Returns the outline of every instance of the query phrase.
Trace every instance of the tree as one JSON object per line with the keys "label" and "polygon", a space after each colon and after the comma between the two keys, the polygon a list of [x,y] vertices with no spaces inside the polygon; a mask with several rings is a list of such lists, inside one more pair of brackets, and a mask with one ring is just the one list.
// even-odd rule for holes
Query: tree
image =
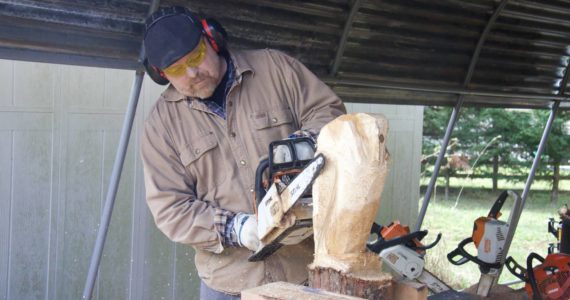
{"label": "tree", "polygon": [[[498,188],[497,183],[499,170],[499,166],[508,166],[511,175],[528,175],[528,171],[536,154],[541,137],[549,115],[549,110],[530,110],[495,108],[463,108],[461,112],[452,135],[454,146],[447,149],[448,154],[467,155],[471,158],[472,163],[477,159],[481,162],[492,163],[493,189]],[[568,161],[570,145],[570,138],[564,124],[570,124],[570,112],[562,111],[558,115],[554,122],[537,175],[549,175],[553,173],[553,183],[551,197],[552,201],[557,201],[560,175],[560,165]],[[424,132],[423,153],[437,153],[451,113],[451,108],[429,107],[425,109],[424,122]],[[546,166],[552,165],[552,172]]]}

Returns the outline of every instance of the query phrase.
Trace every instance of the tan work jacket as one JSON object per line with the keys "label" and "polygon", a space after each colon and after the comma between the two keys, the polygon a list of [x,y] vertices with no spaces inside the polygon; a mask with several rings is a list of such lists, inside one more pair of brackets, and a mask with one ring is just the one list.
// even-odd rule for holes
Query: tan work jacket
{"label": "tan work jacket", "polygon": [[251,263],[246,260],[253,253],[245,248],[223,248],[222,243],[223,236],[215,229],[214,219],[217,210],[222,209],[237,212],[253,213],[253,194],[255,170],[261,157],[267,155],[269,143],[284,138],[299,129],[318,129],[346,111],[338,97],[300,62],[280,52],[273,50],[256,50],[252,51],[232,51],[231,56],[236,70],[235,79],[226,99],[226,120],[211,112],[200,100],[187,99],[170,86],[163,93],[151,111],[145,122],[141,151],[144,167],[144,173],[147,202],[158,228],[173,241],[192,245],[196,249],[195,264],[200,276],[208,286],[216,290],[234,294],[248,288],[275,281],[302,282],[307,278],[306,265],[311,262],[313,252],[311,239],[299,245],[284,247],[262,262]]}

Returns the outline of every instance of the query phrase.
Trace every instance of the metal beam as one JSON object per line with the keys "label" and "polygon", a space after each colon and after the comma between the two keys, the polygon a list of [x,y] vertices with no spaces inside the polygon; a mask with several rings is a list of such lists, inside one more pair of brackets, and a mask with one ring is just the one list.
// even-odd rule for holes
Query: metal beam
{"label": "metal beam", "polygon": [[[422,207],[415,225],[415,231],[420,231],[429,203],[440,169],[444,157],[450,140],[453,129],[459,116],[459,112],[464,102],[464,95],[460,94],[451,114],[437,159],[434,168],[430,181],[427,187],[425,195],[423,199]],[[503,0],[495,10],[480,37],[470,62],[468,70],[463,83],[464,87],[467,87],[472,78],[481,50],[488,35],[496,20],[506,5],[509,0]]]}
{"label": "metal beam", "polygon": [[351,30],[354,19],[361,5],[361,0],[354,0],[352,4],[350,12],[345,24],[344,28],[335,57],[333,64],[330,71],[330,76],[335,76],[337,72],[340,65],[340,62],[344,53],[345,48],[348,37]]}
{"label": "metal beam", "polygon": [[[82,300],[91,298],[98,272],[101,258],[110,222],[123,167],[130,136],[143,81],[144,75],[145,74],[142,68],[142,63],[145,57],[144,47],[141,45],[138,59],[139,67],[135,73],[135,79],[133,83],[119,142],[104,206],[98,231],[97,237],[91,258],[90,264],[82,296]],[[149,9],[149,15],[159,7],[160,0],[153,0]]]}
{"label": "metal beam", "polygon": [[327,77],[322,79],[324,82],[332,86],[337,85],[344,85],[348,86],[369,88],[388,89],[410,91],[445,94],[454,94],[466,96],[476,96],[496,98],[514,98],[530,100],[543,100],[554,101],[552,100],[566,101],[570,101],[570,96],[526,93],[513,93],[509,92],[493,91],[470,89],[462,87],[455,88],[451,87],[424,86],[418,85],[411,85],[390,83],[339,79]]}

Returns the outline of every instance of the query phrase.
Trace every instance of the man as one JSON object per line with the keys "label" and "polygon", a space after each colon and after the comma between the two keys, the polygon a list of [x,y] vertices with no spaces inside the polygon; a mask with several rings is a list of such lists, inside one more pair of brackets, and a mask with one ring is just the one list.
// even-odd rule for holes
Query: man
{"label": "man", "polygon": [[230,51],[224,47],[223,29],[210,26],[183,7],[164,8],[147,19],[144,42],[147,59],[152,71],[171,83],[162,94],[146,119],[141,150],[144,165],[145,183],[147,202],[158,228],[173,241],[191,245],[196,249],[195,264],[201,279],[201,299],[238,299],[241,290],[275,281],[301,283],[307,279],[306,265],[311,261],[313,252],[311,238],[298,245],[284,247],[261,262],[248,262],[247,258],[258,248],[257,225],[253,207],[254,173],[260,158],[267,154],[269,142],[287,138],[290,134],[315,135],[322,126],[346,111],[342,102],[330,89],[297,60],[275,50]]}

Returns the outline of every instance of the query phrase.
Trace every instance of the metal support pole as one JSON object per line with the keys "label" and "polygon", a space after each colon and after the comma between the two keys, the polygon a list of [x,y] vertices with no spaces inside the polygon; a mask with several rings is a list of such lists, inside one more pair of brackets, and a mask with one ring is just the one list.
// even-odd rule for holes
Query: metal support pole
{"label": "metal support pole", "polygon": [[463,104],[463,96],[461,96],[452,111],[446,130],[439,153],[434,166],[434,170],[431,178],[426,190],[425,197],[424,195],[422,206],[415,225],[415,231],[420,230],[424,219],[431,196],[433,192],[443,159],[445,156],[446,150],[450,140],[452,132],[458,118],[460,110]]}
{"label": "metal support pole", "polygon": [[[545,127],[534,159],[523,190],[519,212],[522,213],[526,201],[535,175],[539,165],[541,157],[544,151],[550,133],[560,105],[560,101],[554,101],[550,114]],[[505,242],[503,250],[503,255],[501,258],[501,264],[503,264],[506,258],[516,231],[520,217],[520,216],[510,216],[509,219],[511,219],[509,226],[513,230],[509,230]],[[501,268],[496,280],[498,281],[503,268]]]}
{"label": "metal support pole", "polygon": [[[550,133],[558,110],[560,105],[560,101],[555,101],[552,108],[544,130],[537,150],[536,155],[533,161],[530,172],[527,178],[523,192],[521,196],[522,202],[523,209],[528,196],[536,172],[540,163],[540,159],[544,151],[548,137]],[[510,226],[516,228],[518,224],[518,219],[517,222],[512,222],[515,224],[510,224]],[[505,244],[505,249],[509,249],[509,245]],[[508,238],[511,236],[507,236],[507,241],[513,240]],[[512,235],[516,234],[513,230]]]}
{"label": "metal support pole", "polygon": [[349,34],[352,28],[353,23],[357,13],[359,11],[361,4],[362,0],[354,0],[352,2],[349,15],[344,26],[343,33],[340,40],[339,44],[332,67],[330,71],[330,76],[335,76],[339,68],[342,57],[344,53]]}
{"label": "metal support pole", "polygon": [[[415,231],[420,231],[427,209],[439,172],[452,132],[458,118],[460,110],[464,101],[464,95],[460,94],[452,112],[437,159],[434,166],[434,170],[426,191],[423,201],[422,206],[415,225]],[[508,0],[502,0],[493,13],[486,25],[478,41],[471,59],[463,84],[464,87],[467,87],[473,76],[483,45],[498,17],[507,4]]]}
{"label": "metal support pole", "polygon": [[[101,258],[111,218],[122,171],[135,115],[145,72],[140,69],[135,72],[135,79],[131,87],[131,91],[119,142],[105,202],[98,231],[97,237],[91,258],[87,277],[82,295],[82,299],[89,299],[91,298],[98,272]],[[149,13],[153,12],[158,8],[159,0],[153,0],[150,7]],[[138,60],[140,67],[145,56],[144,49],[145,48],[141,47]]]}
{"label": "metal support pole", "polygon": [[114,204],[126,153],[139,96],[144,76],[144,71],[136,71],[136,75],[132,87],[126,115],[124,120],[118,148],[115,159],[105,203],[101,218],[96,242],[92,253],[90,265],[82,299],[90,299],[97,275],[101,257],[108,230]]}

